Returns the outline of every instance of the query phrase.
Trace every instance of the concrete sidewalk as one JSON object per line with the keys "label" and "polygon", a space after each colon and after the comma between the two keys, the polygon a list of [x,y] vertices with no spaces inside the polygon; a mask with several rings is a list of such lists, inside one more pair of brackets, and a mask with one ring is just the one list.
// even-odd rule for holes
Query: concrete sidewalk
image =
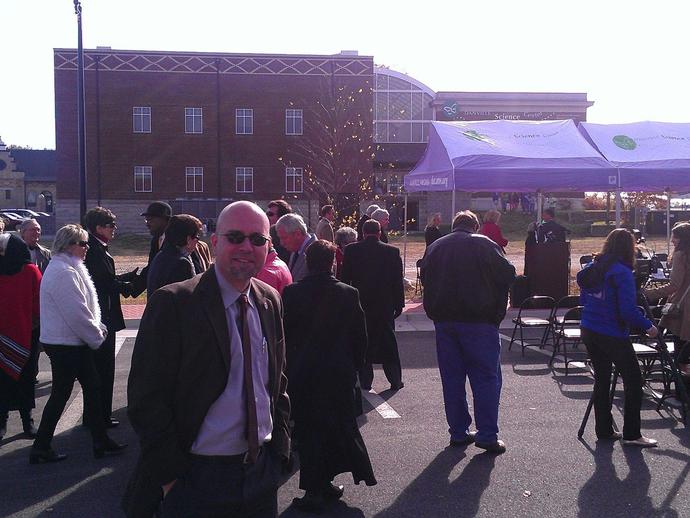
{"label": "concrete sidewalk", "polygon": [[[423,331],[433,331],[434,327],[433,323],[426,315],[423,308],[422,302],[410,302],[406,304],[402,314],[396,321],[396,332]],[[138,327],[145,308],[144,304],[123,304],[122,307],[124,317],[128,328],[134,328]],[[512,319],[517,316],[518,308],[509,308],[505,317],[500,326],[501,329],[513,328]],[[547,318],[549,314],[549,310],[531,310],[529,315]]]}

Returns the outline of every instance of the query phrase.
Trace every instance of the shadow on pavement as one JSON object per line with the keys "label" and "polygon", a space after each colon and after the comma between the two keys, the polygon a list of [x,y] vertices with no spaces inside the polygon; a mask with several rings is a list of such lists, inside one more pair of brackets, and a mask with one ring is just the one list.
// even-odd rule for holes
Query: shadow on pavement
{"label": "shadow on pavement", "polygon": [[495,463],[495,455],[482,453],[472,456],[457,478],[450,480],[451,472],[467,456],[463,448],[448,447],[437,455],[433,461],[404,489],[389,508],[375,515],[376,518],[384,518],[419,517],[424,516],[433,517],[452,516],[457,518],[473,517],[478,514],[482,494],[489,485],[491,472]]}
{"label": "shadow on pavement", "polygon": [[678,516],[677,512],[669,507],[675,495],[670,493],[658,508],[655,508],[649,495],[651,480],[651,474],[644,456],[651,453],[635,447],[622,447],[628,467],[628,475],[621,479],[616,470],[613,460],[613,450],[620,443],[608,441],[598,441],[594,448],[587,447],[592,454],[595,464],[595,470],[591,477],[582,487],[578,496],[578,516],[584,518],[595,516],[620,517],[636,516],[673,518]]}

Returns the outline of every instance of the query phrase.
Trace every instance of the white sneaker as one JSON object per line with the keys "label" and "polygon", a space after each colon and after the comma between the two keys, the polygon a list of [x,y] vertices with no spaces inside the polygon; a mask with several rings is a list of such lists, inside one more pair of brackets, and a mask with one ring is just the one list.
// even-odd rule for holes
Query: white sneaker
{"label": "white sneaker", "polygon": [[623,439],[623,444],[626,445],[635,446],[643,448],[656,447],[659,445],[657,440],[641,436],[640,438],[633,440],[627,440]]}

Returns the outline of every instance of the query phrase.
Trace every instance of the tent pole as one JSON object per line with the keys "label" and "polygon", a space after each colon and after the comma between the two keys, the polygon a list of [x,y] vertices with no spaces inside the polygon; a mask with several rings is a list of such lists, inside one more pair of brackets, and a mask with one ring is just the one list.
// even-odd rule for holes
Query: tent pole
{"label": "tent pole", "polygon": [[536,223],[540,223],[541,219],[541,215],[543,211],[543,194],[541,190],[537,190],[537,206]]}
{"label": "tent pole", "polygon": [[615,206],[616,224],[616,228],[620,228],[621,226],[621,192],[619,188],[616,192],[615,199]]}
{"label": "tent pole", "polygon": [[403,229],[404,233],[403,250],[403,277],[405,277],[406,267],[407,263],[406,259],[407,255],[407,237],[408,231],[407,227],[408,217],[408,194],[406,191],[404,199],[404,222]]}
{"label": "tent pole", "polygon": [[450,220],[452,226],[452,221],[454,220],[456,212],[456,202],[455,189],[453,189],[452,194],[451,211],[451,215]]}
{"label": "tent pole", "polygon": [[671,255],[670,254],[671,230],[670,219],[671,193],[670,189],[666,189],[667,202],[666,213],[667,247],[667,255]]}

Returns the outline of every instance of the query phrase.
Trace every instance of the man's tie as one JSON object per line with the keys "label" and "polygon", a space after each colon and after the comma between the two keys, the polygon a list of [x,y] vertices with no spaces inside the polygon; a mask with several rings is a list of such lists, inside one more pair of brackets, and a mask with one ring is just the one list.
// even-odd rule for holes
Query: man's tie
{"label": "man's tie", "polygon": [[244,385],[246,398],[245,402],[247,411],[247,438],[248,444],[247,463],[253,463],[256,461],[259,449],[258,434],[258,423],[253,381],[251,342],[247,317],[248,307],[249,302],[246,294],[241,294],[237,301],[240,309],[241,331],[244,371]]}
{"label": "man's tie", "polygon": [[293,252],[290,257],[288,267],[290,271],[292,271],[298,256],[298,252]]}

